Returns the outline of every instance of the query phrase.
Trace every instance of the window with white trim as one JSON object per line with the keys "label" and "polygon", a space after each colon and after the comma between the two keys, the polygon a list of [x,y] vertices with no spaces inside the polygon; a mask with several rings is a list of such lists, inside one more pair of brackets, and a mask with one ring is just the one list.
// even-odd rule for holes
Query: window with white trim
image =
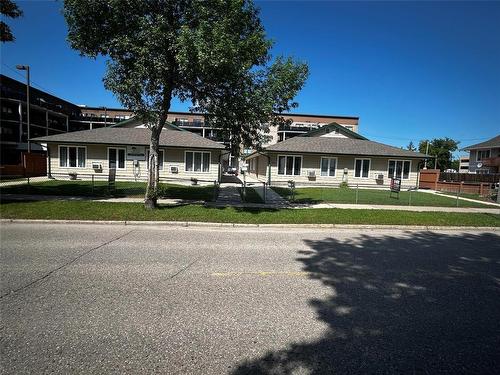
{"label": "window with white trim", "polygon": [[125,155],[126,153],[125,148],[108,148],[108,168],[111,169],[125,169]]}
{"label": "window with white trim", "polygon": [[285,175],[289,176],[296,175],[300,175],[301,173],[302,160],[302,156],[298,156],[278,155],[278,175]]}
{"label": "window with white trim", "polygon": [[330,158],[322,157],[321,160],[321,176],[328,176],[333,177],[336,175],[337,159],[338,158]]}
{"label": "window with white trim", "polygon": [[[164,151],[163,150],[159,150],[158,152],[158,156],[159,170],[163,170],[164,155]],[[146,150],[146,167],[149,171],[149,150]]]}
{"label": "window with white trim", "polygon": [[408,160],[389,160],[388,165],[388,178],[409,179],[411,162]]}
{"label": "window with white trim", "polygon": [[369,159],[355,159],[355,170],[354,177],[359,178],[368,178],[369,176],[370,166],[371,160]]}
{"label": "window with white trim", "polygon": [[86,162],[86,147],[68,146],[60,146],[59,149],[59,167],[80,168],[85,168]]}
{"label": "window with white trim", "polygon": [[477,150],[477,154],[476,161],[480,161],[485,158],[489,158],[490,156],[490,149],[486,149],[488,150]]}
{"label": "window with white trim", "polygon": [[210,152],[185,151],[185,171],[190,172],[202,172],[206,173],[209,172],[210,164]]}

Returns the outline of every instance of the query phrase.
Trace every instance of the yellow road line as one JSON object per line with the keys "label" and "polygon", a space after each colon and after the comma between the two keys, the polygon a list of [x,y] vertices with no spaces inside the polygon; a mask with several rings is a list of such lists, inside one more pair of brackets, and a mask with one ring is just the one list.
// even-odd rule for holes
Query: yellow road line
{"label": "yellow road line", "polygon": [[310,272],[298,271],[232,271],[228,272],[215,272],[210,275],[217,277],[228,277],[248,275],[253,276],[265,276],[263,277],[272,276],[278,276],[301,277],[309,277],[314,275]]}

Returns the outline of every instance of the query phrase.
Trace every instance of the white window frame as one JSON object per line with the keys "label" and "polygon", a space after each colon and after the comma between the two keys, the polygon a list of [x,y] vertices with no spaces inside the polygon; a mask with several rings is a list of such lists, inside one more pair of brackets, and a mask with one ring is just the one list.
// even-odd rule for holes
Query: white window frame
{"label": "white window frame", "polygon": [[[490,158],[491,156],[491,149],[478,149],[476,152],[476,162],[480,162],[483,158]],[[489,156],[488,157],[484,157],[480,159],[479,158],[479,153],[481,152],[485,152],[487,151],[489,152]]]}
{"label": "white window frame", "polygon": [[[194,173],[199,174],[197,173],[205,174],[210,173],[211,159],[211,151],[201,150],[185,150],[184,155],[184,172],[189,173]],[[194,168],[194,161],[195,159],[194,154],[196,153],[200,153],[202,154],[201,163],[201,170],[199,171],[195,171]],[[192,170],[190,171],[187,170],[186,165],[187,157],[187,153],[193,153]],[[208,152],[209,156],[208,167],[208,171],[203,171],[203,154]]]}
{"label": "white window frame", "polygon": [[[86,168],[87,163],[86,162],[88,156],[87,153],[87,146],[75,145],[58,145],[58,150],[59,168],[83,169]],[[66,165],[65,167],[60,165],[61,153],[61,147],[65,147],[68,148],[72,147],[77,149],[76,152],[76,165],[75,167],[71,167],[69,161],[69,150],[67,150],[66,161]],[[84,166],[79,168],[78,163],[78,148],[84,148],[85,152],[85,159]]]}
{"label": "white window frame", "polygon": [[[126,148],[122,147],[108,147],[107,150],[107,155],[108,169],[110,169],[109,162],[109,153],[110,149],[114,149],[117,151],[116,154],[116,170],[126,170],[127,166],[127,155]],[[124,166],[123,168],[119,168],[118,165],[119,165],[118,158],[118,150],[124,150]]]}
{"label": "white window frame", "polygon": [[[277,174],[281,176],[300,176],[302,175],[303,165],[303,155],[293,155],[289,154],[287,155],[283,154],[279,154],[278,156],[277,154],[277,162],[276,166],[277,170]],[[286,163],[287,157],[292,157],[293,161],[292,174],[286,174]],[[281,157],[285,157],[285,164],[284,173],[282,174],[279,173],[279,158]],[[297,158],[297,157],[301,159],[300,169],[300,173],[298,174],[294,174],[295,158]]]}
{"label": "white window frame", "polygon": [[[320,166],[319,168],[321,177],[336,177],[337,175],[338,163],[338,159],[339,158],[335,157],[322,156],[320,159]],[[328,159],[328,175],[322,175],[322,167],[323,159]],[[329,172],[330,174],[331,159],[335,159],[335,166],[334,175],[330,175]]]}
{"label": "white window frame", "polygon": [[[163,153],[162,163],[163,162],[161,166],[159,166],[159,170],[161,171],[164,170],[166,161],[166,150],[164,149],[158,149],[160,150],[158,151]],[[149,149],[146,149],[146,170],[149,170]]]}
{"label": "white window frame", "polygon": [[[394,170],[394,175],[392,176],[389,175],[389,165],[391,161],[397,162],[400,161],[402,162],[401,180],[410,180],[411,178],[411,173],[412,161],[408,159],[388,159],[387,166],[387,174],[388,178],[398,178],[394,176],[397,174],[396,173],[396,167]],[[405,162],[409,162],[410,164],[409,169],[408,178],[404,178],[404,164]]]}
{"label": "white window frame", "polygon": [[[367,180],[365,179],[370,179],[371,165],[371,158],[356,158],[354,159],[353,174],[353,178]],[[363,161],[362,163],[359,177],[356,177],[356,161],[359,160],[367,160],[369,161],[368,170],[368,176],[366,177],[362,177],[363,165]]]}

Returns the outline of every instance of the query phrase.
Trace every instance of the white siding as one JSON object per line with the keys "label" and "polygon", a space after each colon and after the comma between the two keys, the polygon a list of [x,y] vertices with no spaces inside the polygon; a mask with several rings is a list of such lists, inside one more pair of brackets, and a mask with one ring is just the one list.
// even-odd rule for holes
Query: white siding
{"label": "white siding", "polygon": [[[411,162],[409,179],[402,179],[402,187],[412,187],[417,185],[418,171],[418,159],[411,159],[387,157],[377,157],[351,156],[327,154],[323,155],[302,155],[302,166],[300,176],[278,175],[277,161],[278,155],[299,155],[301,154],[279,153],[271,153],[271,180],[272,184],[283,184],[290,180],[294,180],[298,183],[303,184],[317,185],[340,184],[343,180],[344,169],[347,168],[347,181],[350,186],[354,186],[358,184],[361,186],[387,186],[391,183],[388,174],[388,164],[389,160],[410,160]],[[320,165],[322,157],[337,158],[337,168],[335,176],[321,176],[321,167]],[[370,169],[368,178],[358,178],[354,177],[354,173],[355,159],[370,159]],[[251,175],[263,181],[267,179],[266,169],[261,167],[263,164],[267,165],[267,158],[259,156],[258,163],[259,175],[252,171]],[[308,177],[310,171],[314,172],[316,177],[312,179]],[[377,178],[379,174],[383,175],[383,179],[381,183]]]}
{"label": "white siding", "polygon": [[[93,175],[99,179],[107,179],[109,171],[108,160],[108,147],[119,148],[126,148],[126,146],[114,145],[110,146],[106,145],[67,145],[70,146],[84,146],[87,150],[86,164],[84,168],[68,168],[59,166],[59,146],[64,144],[49,144],[48,147],[50,154],[50,171],[53,176],[57,178],[68,178],[70,173],[77,173],[83,178]],[[220,150],[204,150],[192,149],[192,151],[211,152],[209,172],[186,172],[184,166],[185,151],[190,149],[183,149],[161,148],[164,152],[163,170],[160,170],[160,178],[177,179],[185,179],[196,178],[200,180],[214,181],[218,179]],[[119,180],[146,180],[147,176],[147,161],[139,161],[139,167],[134,169],[133,160],[125,160],[125,169],[116,169],[116,178]],[[97,171],[91,167],[93,162],[102,164],[102,171]],[[175,166],[179,169],[177,174],[171,172],[171,166]]]}

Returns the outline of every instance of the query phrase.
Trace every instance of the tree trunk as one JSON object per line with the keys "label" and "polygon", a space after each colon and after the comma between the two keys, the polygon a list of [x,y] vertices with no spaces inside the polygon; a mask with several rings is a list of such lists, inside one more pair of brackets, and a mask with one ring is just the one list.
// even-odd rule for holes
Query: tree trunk
{"label": "tree trunk", "polygon": [[157,208],[159,177],[159,165],[158,161],[160,137],[163,128],[166,122],[170,106],[172,90],[168,90],[164,95],[164,101],[162,111],[160,115],[158,123],[150,126],[151,134],[149,154],[149,158],[148,181],[146,191],[144,206],[148,209],[152,209]]}
{"label": "tree trunk", "polygon": [[148,182],[146,191],[145,202],[145,207],[149,209],[153,209],[157,207],[158,192],[159,174],[158,153],[159,155],[159,140],[161,132],[161,127],[160,129],[159,124],[155,124],[151,129],[151,137],[150,142],[149,157]]}

